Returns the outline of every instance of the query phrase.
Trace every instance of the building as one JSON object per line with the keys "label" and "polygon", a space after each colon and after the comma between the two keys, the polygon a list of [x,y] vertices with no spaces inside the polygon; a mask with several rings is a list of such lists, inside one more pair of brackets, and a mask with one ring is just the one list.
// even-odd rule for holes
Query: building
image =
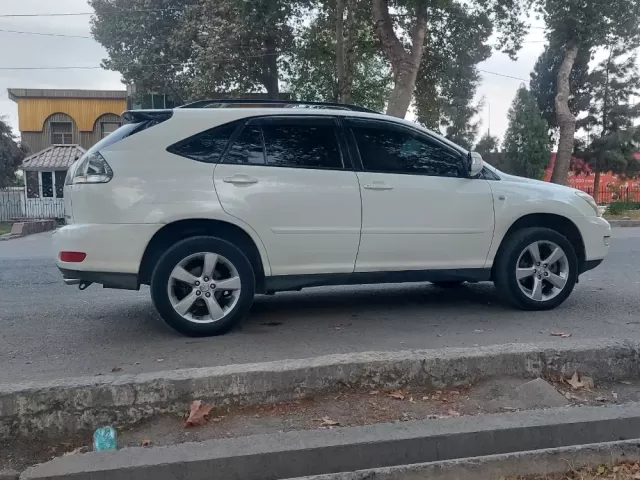
{"label": "building", "polygon": [[64,216],[63,195],[64,178],[69,167],[88,149],[121,125],[121,115],[127,108],[127,91],[15,89],[8,89],[9,98],[17,103],[19,128],[22,143],[27,146],[31,154],[23,161],[22,168],[24,173],[26,197],[22,214],[31,218],[60,218]]}

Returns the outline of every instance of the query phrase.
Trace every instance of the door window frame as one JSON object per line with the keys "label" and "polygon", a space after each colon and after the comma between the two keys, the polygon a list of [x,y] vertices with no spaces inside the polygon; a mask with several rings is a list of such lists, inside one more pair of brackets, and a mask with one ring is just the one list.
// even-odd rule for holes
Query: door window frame
{"label": "door window frame", "polygon": [[[437,138],[423,131],[399,123],[381,119],[375,119],[359,117],[346,117],[343,119],[344,125],[345,133],[356,170],[369,173],[375,173],[391,175],[404,175],[421,176],[439,178],[469,178],[469,171],[465,161],[463,152],[448,145]],[[424,142],[433,144],[459,157],[461,165],[458,177],[453,177],[441,176],[418,172],[397,172],[369,170],[364,168],[357,141],[353,128],[362,127],[367,128],[368,125],[378,129],[393,131],[397,131],[415,136]]]}
{"label": "door window frame", "polygon": [[[265,115],[267,116],[248,117],[239,129],[237,129],[231,137],[218,163],[228,165],[233,165],[255,167],[288,168],[306,170],[349,171],[353,171],[354,167],[351,153],[348,148],[344,130],[339,117],[328,115]],[[290,165],[284,166],[271,164],[267,163],[267,154],[262,126],[278,126],[276,125],[289,126],[314,126],[333,127],[335,139],[338,147],[338,152],[342,161],[342,168],[298,166]],[[262,143],[263,154],[265,161],[263,164],[241,164],[231,163],[227,161],[229,151],[240,136],[245,128],[250,126],[256,126],[260,128],[260,132]]]}

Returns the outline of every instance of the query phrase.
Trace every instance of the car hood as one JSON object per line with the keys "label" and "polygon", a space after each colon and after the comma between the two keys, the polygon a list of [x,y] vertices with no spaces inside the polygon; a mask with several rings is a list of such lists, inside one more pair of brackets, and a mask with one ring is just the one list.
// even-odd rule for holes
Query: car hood
{"label": "car hood", "polygon": [[505,173],[491,166],[489,167],[504,181],[521,184],[528,184],[535,188],[551,191],[557,191],[572,192],[577,191],[577,189],[570,187],[547,182],[513,175]]}

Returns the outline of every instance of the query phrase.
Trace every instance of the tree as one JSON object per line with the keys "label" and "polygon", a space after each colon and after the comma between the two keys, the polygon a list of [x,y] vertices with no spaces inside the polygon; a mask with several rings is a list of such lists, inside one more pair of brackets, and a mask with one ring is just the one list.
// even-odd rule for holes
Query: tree
{"label": "tree", "polygon": [[[555,111],[555,100],[557,89],[557,83],[558,71],[563,59],[563,50],[556,44],[547,44],[544,51],[538,58],[530,75],[530,91],[535,98],[544,118],[553,132],[557,131],[558,123]],[[590,49],[584,47],[579,49],[569,80],[570,84],[569,107],[573,115],[577,116],[588,109],[590,98],[587,86],[587,81],[589,73],[589,65],[592,55]]]}
{"label": "tree", "polygon": [[506,155],[500,151],[499,138],[491,135],[487,131],[478,142],[474,148],[474,151],[478,152],[482,156],[484,161],[496,168],[507,173],[512,173],[511,167],[507,161]]}
{"label": "tree", "polygon": [[25,156],[26,151],[16,140],[11,128],[4,118],[0,117],[0,188],[5,188],[15,184],[16,180],[15,174]]}
{"label": "tree", "polygon": [[176,91],[184,98],[202,98],[216,93],[249,92],[265,90],[271,99],[279,96],[280,71],[293,45],[293,28],[289,19],[296,17],[299,1],[292,0],[88,0],[95,12],[92,22],[92,32],[95,39],[105,47],[110,58],[103,61],[104,68],[121,72],[125,83],[136,84],[140,92],[163,90]]}
{"label": "tree", "polygon": [[340,63],[337,51],[337,35],[334,28],[337,21],[336,2],[331,0],[315,3],[313,12],[307,14],[308,22],[302,25],[295,33],[295,54],[289,58],[286,79],[287,88],[294,97],[301,100],[352,103],[379,111],[383,111],[390,90],[391,74],[380,52],[371,22],[371,10],[368,2],[349,0],[348,7],[352,9],[344,21],[345,53],[344,69],[345,87],[340,86],[338,67]]}
{"label": "tree", "polygon": [[415,104],[418,121],[429,128],[442,131],[446,137],[466,148],[470,148],[477,135],[479,123],[472,121],[482,107],[482,102],[474,102],[477,86],[480,80],[477,64],[487,59],[491,53],[491,48],[486,43],[492,33],[492,22],[485,12],[468,12],[459,5],[452,5],[446,10],[439,11],[432,22],[434,28],[429,31],[424,56],[416,83],[415,96]]}
{"label": "tree", "polygon": [[637,58],[625,44],[620,46],[610,47],[608,57],[597,66],[589,76],[588,83],[593,100],[588,112],[588,116],[577,123],[585,128],[593,139],[580,153],[580,157],[585,161],[594,174],[594,200],[599,201],[600,179],[601,173],[610,171],[623,176],[636,176],[640,166],[633,156],[636,150],[634,144],[640,136],[638,130],[633,124],[634,119],[640,117],[640,106],[630,104],[630,97],[640,94],[640,73],[637,66]]}
{"label": "tree", "polygon": [[453,6],[472,13],[485,12],[490,16],[492,22],[502,34],[499,39],[499,46],[513,56],[520,46],[524,35],[524,24],[520,19],[525,2],[514,0],[472,0],[468,2],[458,2],[450,0],[372,0],[372,9],[373,19],[383,52],[391,66],[393,73],[394,86],[387,105],[387,114],[403,118],[411,102],[423,56],[429,37],[429,32],[435,30],[432,21]]}
{"label": "tree", "polygon": [[574,145],[574,138],[576,127],[576,118],[569,105],[571,93],[571,76],[579,51],[590,50],[596,46],[626,43],[630,45],[637,45],[639,35],[640,7],[640,0],[614,0],[606,1],[580,0],[537,0],[536,5],[546,24],[549,31],[548,36],[550,44],[559,49],[562,60],[557,71],[555,110],[559,132],[558,151],[551,181],[555,183],[566,184]]}
{"label": "tree", "polygon": [[548,134],[548,125],[541,113],[532,94],[522,85],[517,92],[508,114],[509,122],[504,141],[504,152],[513,174],[536,179],[542,179],[549,162],[551,143]]}

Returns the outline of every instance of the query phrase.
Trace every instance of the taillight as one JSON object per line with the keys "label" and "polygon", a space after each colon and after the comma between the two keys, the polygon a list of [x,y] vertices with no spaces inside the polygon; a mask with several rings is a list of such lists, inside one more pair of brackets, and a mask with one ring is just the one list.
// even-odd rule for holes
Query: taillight
{"label": "taillight", "polygon": [[71,181],[72,184],[87,184],[108,183],[113,177],[113,171],[102,155],[98,152],[88,153],[84,159],[82,159],[75,169]]}

